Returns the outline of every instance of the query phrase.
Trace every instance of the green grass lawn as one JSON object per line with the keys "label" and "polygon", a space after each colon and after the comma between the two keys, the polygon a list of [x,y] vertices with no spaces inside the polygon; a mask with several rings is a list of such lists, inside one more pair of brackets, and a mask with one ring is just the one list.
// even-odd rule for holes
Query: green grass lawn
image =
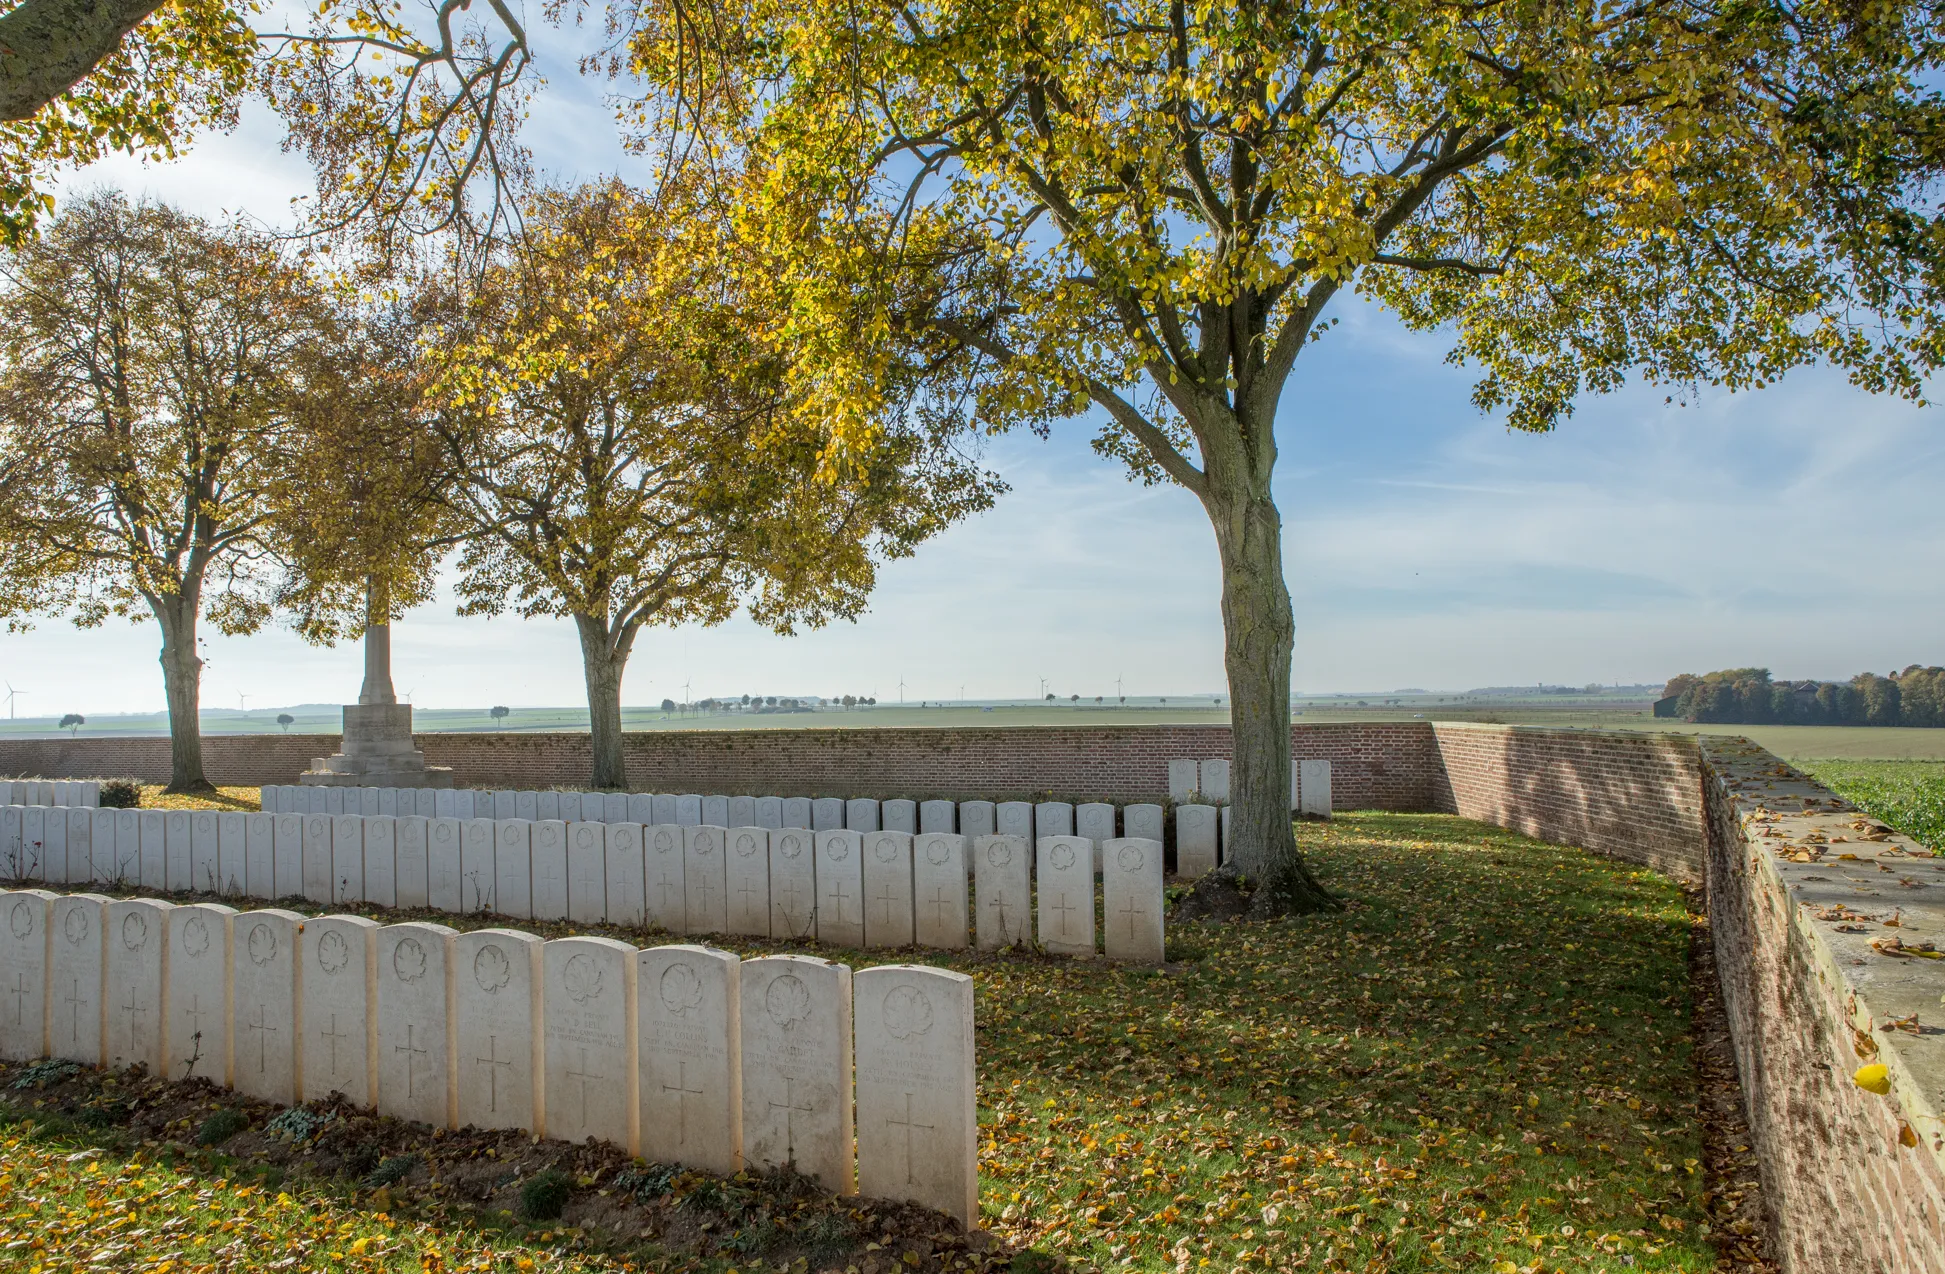
{"label": "green grass lawn", "polygon": [[[982,1224],[1005,1242],[1015,1274],[1059,1263],[1102,1271],[1701,1271],[1715,1267],[1704,1214],[1697,1084],[1690,1054],[1689,920],[1679,888],[1653,873],[1447,816],[1359,814],[1299,829],[1320,875],[1351,904],[1343,914],[1247,926],[1189,925],[1171,931],[1169,967],[1152,971],[1022,955],[824,952],[858,965],[912,958],[966,971],[978,981]],[[249,1269],[759,1269],[763,1251],[736,1252],[723,1232],[685,1247],[591,1245],[584,1235],[472,1225],[435,1188],[390,1190],[378,1204],[358,1186],[293,1176],[272,1189],[221,1154],[161,1161],[155,1150],[33,1113],[12,1093],[0,1111],[0,1262],[16,1268],[82,1269],[111,1238],[128,1244],[125,1268],[157,1270],[164,1239],[180,1271],[220,1268],[218,1252],[247,1253]],[[904,1269],[938,1268],[936,1259],[876,1251],[851,1261],[864,1274],[880,1256]],[[749,956],[784,946],[739,940],[727,944]],[[644,943],[648,934],[598,929]],[[555,937],[569,926],[527,926]]]}
{"label": "green grass lawn", "polygon": [[1800,762],[1816,779],[1877,818],[1935,850],[1945,850],[1945,762],[1908,760],[1849,761],[1824,759]]}

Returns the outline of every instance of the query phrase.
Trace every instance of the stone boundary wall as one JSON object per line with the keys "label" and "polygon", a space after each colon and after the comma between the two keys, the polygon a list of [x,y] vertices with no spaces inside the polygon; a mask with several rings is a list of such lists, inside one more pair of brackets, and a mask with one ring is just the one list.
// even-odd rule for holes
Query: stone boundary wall
{"label": "stone boundary wall", "polygon": [[[1945,864],[1903,836],[1896,836],[1746,739],[1720,738],[1701,742],[1710,837],[1707,880],[1713,942],[1779,1262],[1791,1274],[1866,1271],[1882,1274],[1932,1274],[1945,1268],[1945,1031],[1941,1031],[1945,961],[1886,953],[1889,944],[1945,946]],[[1862,1087],[1852,1073],[1873,1062],[1885,1066],[1882,1095]]]}
{"label": "stone boundary wall", "polygon": [[1659,733],[1440,723],[1432,727],[1439,758],[1432,808],[1504,827],[1550,842],[1574,845],[1644,865],[1693,883],[1702,879],[1707,832],[1704,821],[1700,756],[1694,736]]}
{"label": "stone boundary wall", "polygon": [[[623,736],[629,785],[633,790],[890,798],[1102,800],[1124,803],[1164,799],[1170,760],[1232,757],[1227,725],[1162,726],[778,729],[629,732]],[[1431,726],[1424,722],[1295,724],[1292,728],[1294,758],[1332,760],[1333,798],[1338,808],[1431,809],[1438,759]],[[429,765],[450,766],[462,786],[532,788],[585,786],[592,768],[588,735],[572,733],[427,733],[414,736]],[[169,778],[169,740],[154,738],[68,738],[0,741],[0,772],[49,777],[127,775],[158,783]],[[294,783],[313,758],[338,752],[339,735],[204,736],[205,771],[216,784],[256,786]]]}

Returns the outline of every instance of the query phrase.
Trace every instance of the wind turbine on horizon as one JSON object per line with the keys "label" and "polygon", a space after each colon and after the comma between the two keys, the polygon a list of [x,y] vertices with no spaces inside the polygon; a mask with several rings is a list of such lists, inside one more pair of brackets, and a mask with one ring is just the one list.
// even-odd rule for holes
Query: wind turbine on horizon
{"label": "wind turbine on horizon", "polygon": [[15,719],[15,708],[14,701],[16,697],[29,692],[19,691],[12,687],[10,682],[7,682],[9,715],[10,720]]}

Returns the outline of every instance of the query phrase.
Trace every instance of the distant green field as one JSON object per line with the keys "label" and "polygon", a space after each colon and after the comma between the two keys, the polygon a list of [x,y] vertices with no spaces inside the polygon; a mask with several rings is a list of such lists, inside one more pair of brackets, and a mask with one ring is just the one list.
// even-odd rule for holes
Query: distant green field
{"label": "distant green field", "polygon": [[1853,761],[1819,760],[1806,763],[1804,768],[1821,782],[1877,818],[1936,850],[1945,850],[1945,763],[1933,761]]}

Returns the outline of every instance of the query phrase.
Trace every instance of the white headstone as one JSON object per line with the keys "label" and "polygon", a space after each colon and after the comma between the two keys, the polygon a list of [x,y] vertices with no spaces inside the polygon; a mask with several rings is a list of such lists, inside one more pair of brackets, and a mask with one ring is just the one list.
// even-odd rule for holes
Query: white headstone
{"label": "white headstone", "polygon": [[803,828],[786,827],[770,834],[770,866],[771,938],[801,942],[815,935],[817,914],[817,885],[814,845],[815,833]]}
{"label": "white headstone", "polygon": [[628,797],[628,821],[642,825],[647,825],[653,822],[653,795],[648,793],[631,793]]}
{"label": "white headstone", "polygon": [[739,961],[733,954],[701,946],[675,945],[645,949],[636,953],[638,1012],[637,1028],[642,1158],[730,1175],[742,1167]]}
{"label": "white headstone", "polygon": [[115,810],[115,849],[113,882],[119,886],[139,883],[142,876],[140,812],[132,809]]}
{"label": "white headstone", "polygon": [[451,1050],[450,976],[454,930],[444,925],[408,923],[381,927],[377,935],[376,999],[379,1113],[443,1127],[453,1127],[455,1054]]}
{"label": "white headstone", "polygon": [[248,1096],[285,1105],[297,1101],[297,1076],[300,937],[305,918],[283,908],[242,912],[232,919],[231,994],[231,1086]]}
{"label": "white headstone", "polygon": [[1091,958],[1096,952],[1096,913],[1092,845],[1081,837],[1057,836],[1040,839],[1036,864],[1039,938],[1042,946],[1049,953]]}
{"label": "white headstone", "polygon": [[1101,860],[1100,851],[1105,841],[1116,837],[1115,805],[1095,802],[1082,804],[1075,807],[1075,834],[1088,838],[1095,844],[1097,868]]}
{"label": "white headstone", "polygon": [[43,808],[43,849],[40,856],[41,872],[37,878],[50,883],[64,884],[67,870],[66,844],[67,840],[67,811],[65,807],[50,804]]}
{"label": "white headstone", "polygon": [[1229,776],[1230,764],[1227,759],[1202,759],[1199,769],[1199,791],[1202,802],[1216,804],[1227,803],[1229,796]]}
{"label": "white headstone", "polygon": [[814,833],[816,855],[815,864],[817,891],[817,934],[819,942],[848,947],[861,947],[864,943],[863,904],[862,834],[846,829],[835,829]]}
{"label": "white headstone", "polygon": [[476,805],[475,816],[497,821],[516,817],[517,794],[511,790],[496,790],[491,795],[492,803],[489,809],[482,810]]}
{"label": "white headstone", "polygon": [[969,902],[966,838],[953,833],[921,833],[914,841],[915,940],[919,946],[937,949],[962,949],[969,945],[968,922]]}
{"label": "white headstone", "polygon": [[450,789],[439,789],[434,792],[434,818],[450,818],[455,817],[455,803],[456,793]]}
{"label": "white headstone", "polygon": [[1164,962],[1163,891],[1164,876],[1163,845],[1158,839],[1126,838],[1108,841],[1104,846],[1103,895],[1103,931],[1107,956],[1111,959],[1158,965]]}
{"label": "white headstone", "polygon": [[[116,810],[93,807],[85,810],[84,817],[88,820],[86,876],[73,877],[70,883],[86,888],[106,886],[113,887],[116,879],[117,858],[115,828]],[[75,863],[70,862],[70,874],[72,878]],[[74,837],[70,836],[71,854]]]}
{"label": "white headstone", "polygon": [[913,836],[906,832],[880,831],[866,834],[863,839],[863,898],[865,945],[869,947],[894,948],[909,946],[915,941],[914,910]]}
{"label": "white headstone", "polygon": [[107,909],[108,952],[106,986],[108,1018],[106,1049],[107,1065],[117,1068],[141,1064],[160,1075],[165,1062],[163,1015],[166,1007],[167,917],[174,904],[148,898],[112,901]]}
{"label": "white headstone", "polygon": [[355,804],[351,793],[347,792],[344,813],[348,815],[356,815],[368,817],[377,816],[380,812],[380,789],[369,787],[356,788]]}
{"label": "white headstone", "polygon": [[684,842],[685,934],[723,934],[728,932],[727,911],[728,892],[724,829],[712,826],[688,826],[683,828]]}
{"label": "white headstone", "polygon": [[780,830],[783,826],[783,802],[781,798],[767,796],[755,798],[752,824],[767,830]]}
{"label": "white headstone", "polygon": [[812,830],[813,816],[813,802],[808,798],[792,797],[780,799],[779,809],[780,827]]}
{"label": "white headstone", "polygon": [[606,921],[606,852],[607,826],[604,822],[569,823],[567,858],[568,882],[568,916],[577,924],[598,924]]}
{"label": "white headstone", "polygon": [[277,812],[281,797],[281,787],[274,785],[261,785],[259,789],[260,795],[260,802],[259,807],[262,812],[269,813]]}
{"label": "white headstone", "polygon": [[333,896],[332,826],[335,816],[312,813],[302,818],[302,879],[300,892],[305,899],[313,903],[328,904]]}
{"label": "white headstone", "polygon": [[1331,787],[1332,763],[1329,759],[1304,759],[1299,764],[1299,811],[1301,816],[1328,819],[1332,811]]}
{"label": "white headstone", "polygon": [[96,1066],[103,1063],[105,1014],[103,993],[106,956],[106,897],[84,892],[54,898],[49,926],[50,945],[48,995],[50,1056]]}
{"label": "white headstone", "polygon": [[364,877],[362,897],[364,901],[387,907],[397,907],[397,828],[399,820],[395,817],[381,815],[363,820],[364,844]]}
{"label": "white headstone", "polygon": [[851,970],[846,966],[804,956],[777,956],[745,961],[740,968],[743,1128],[743,1160],[749,1168],[791,1164],[835,1194],[855,1193],[854,1163]]}
{"label": "white headstone", "polygon": [[678,824],[653,824],[644,829],[644,878],[646,923],[670,933],[686,934],[687,914],[685,871],[686,846],[683,830]]}
{"label": "white headstone", "polygon": [[[303,891],[302,864],[303,830],[312,815],[290,813],[276,815],[272,821],[272,867],[271,888],[266,896],[272,900],[301,895]],[[144,850],[148,846],[144,837]]]}
{"label": "white headstone", "polygon": [[25,879],[27,855],[24,837],[24,823],[26,807],[16,802],[0,808],[0,878],[11,881]]}
{"label": "white headstone", "polygon": [[650,795],[652,823],[658,825],[669,825],[678,826],[676,797],[672,794],[664,793],[655,793]]}
{"label": "white headstone", "polygon": [[729,796],[727,803],[727,827],[756,827],[755,808],[755,799],[749,796]]}
{"label": "white headstone", "polygon": [[163,890],[167,888],[167,820],[163,811],[140,811],[138,819],[140,883],[144,889]]}
{"label": "white headstone", "polygon": [[563,920],[568,916],[567,847],[568,824],[558,819],[546,819],[534,823],[531,835],[532,916],[537,921]]}
{"label": "white headstone", "polygon": [[676,796],[676,807],[675,820],[678,825],[685,826],[698,825],[702,820],[702,797],[698,794],[685,794]]}
{"label": "white headstone", "polygon": [[346,798],[348,794],[354,807],[358,800],[356,791],[335,787],[328,787],[320,789],[324,799],[324,807],[321,812],[313,806],[312,812],[333,816],[341,815],[347,812]]}
{"label": "white headstone", "polygon": [[44,865],[46,842],[44,826],[45,822],[45,809],[36,805],[18,807],[15,813],[19,827],[17,847],[7,866],[6,877],[11,880],[46,880]]}
{"label": "white headstone", "polygon": [[536,1029],[541,1008],[541,953],[545,943],[535,935],[508,929],[488,928],[460,934],[453,942],[457,1125],[491,1129],[539,1129],[536,1082],[542,1060]]}
{"label": "white headstone", "polygon": [[428,847],[430,819],[424,816],[401,816],[396,821],[394,831],[395,855],[395,905],[401,908],[423,908],[428,906]]}
{"label": "white headstone", "polygon": [[358,916],[325,916],[308,921],[302,936],[302,983],[301,1066],[302,1100],[314,1101],[339,1092],[360,1108],[377,1105],[375,993],[378,922]]}
{"label": "white headstone", "polygon": [[605,823],[606,799],[604,794],[599,792],[585,792],[580,794],[578,817],[565,819],[570,822],[581,821],[596,823]]}
{"label": "white headstone", "polygon": [[927,800],[918,806],[919,833],[953,833],[957,831],[955,814],[956,808],[954,802],[943,800]]}
{"label": "white headstone", "polygon": [[378,790],[377,815],[397,817],[398,789],[394,788],[383,788]]}
{"label": "white headstone", "polygon": [[231,961],[230,938],[235,909],[219,903],[178,907],[166,914],[168,959],[165,1031],[166,1079],[204,1078],[218,1085],[228,1085],[231,1050],[227,996]]}
{"label": "white headstone", "polygon": [[[311,786],[301,788],[299,808],[292,812],[327,814],[332,813],[330,797],[335,789]],[[342,812],[342,792],[337,796],[338,812]]]}
{"label": "white headstone", "polygon": [[739,935],[768,936],[770,929],[769,850],[770,833],[759,827],[744,825],[728,831],[725,882],[728,893],[726,932]]}
{"label": "white headstone", "polygon": [[814,831],[836,830],[844,827],[845,811],[845,802],[839,798],[819,798],[811,801],[811,824]]}
{"label": "white headstone", "polygon": [[536,821],[538,817],[538,792],[522,790],[515,792],[514,818],[530,822]]}
{"label": "white headstone", "polygon": [[35,1061],[48,1055],[52,975],[50,970],[51,942],[50,923],[55,895],[48,890],[27,889],[0,892],[0,1060]]}
{"label": "white headstone", "polygon": [[252,813],[244,816],[245,838],[242,877],[242,893],[248,897],[270,899],[275,897],[274,836],[275,814]]}
{"label": "white headstone", "polygon": [[463,910],[464,889],[461,841],[465,821],[453,819],[434,819],[430,825],[427,875],[428,905],[430,909],[456,914]]}
{"label": "white headstone", "polygon": [[414,816],[429,819],[437,816],[437,812],[439,789],[421,788],[416,790]]}
{"label": "white headstone", "polygon": [[532,917],[531,821],[517,819],[495,820],[495,912],[524,920]]}
{"label": "white headstone", "polygon": [[915,965],[887,965],[863,970],[855,975],[855,1041],[858,1189],[865,1196],[912,1201],[951,1215],[969,1230],[977,1223],[977,1129],[973,980],[965,974]]}
{"label": "white headstone", "polygon": [[608,923],[639,927],[646,925],[645,888],[644,825],[631,821],[607,824],[606,829],[605,887],[605,913]]}
{"label": "white headstone", "polygon": [[602,795],[602,821],[611,823],[628,821],[628,794],[610,792]]}
{"label": "white headstone", "polygon": [[364,828],[367,816],[350,814],[332,818],[331,843],[332,848],[331,899],[332,905],[343,905],[364,900]]}
{"label": "white headstone", "polygon": [[977,947],[984,951],[1023,944],[1029,940],[1032,928],[1031,877],[1029,842],[1021,836],[982,836],[973,841]]}
{"label": "white headstone", "polygon": [[1200,780],[1198,763],[1193,759],[1175,759],[1168,762],[1168,792],[1170,801],[1179,804],[1187,803],[1196,799]]}
{"label": "white headstone", "polygon": [[1074,806],[1066,802],[1044,802],[1035,806],[1035,838],[1051,836],[1074,836]]}
{"label": "white headstone", "polygon": [[1033,818],[1033,806],[1026,802],[1001,802],[995,808],[995,818],[996,834],[1022,837],[1031,845],[1034,837]]}
{"label": "white headstone", "polygon": [[846,829],[867,833],[879,830],[879,819],[880,815],[879,802],[871,798],[855,798],[845,803],[845,824]]}
{"label": "white headstone", "polygon": [[[194,871],[192,817],[187,811],[168,811],[165,815],[164,849],[166,862],[167,888],[171,891],[185,891],[197,888]],[[50,842],[56,820],[49,818]]]}
{"label": "white headstone", "polygon": [[1176,806],[1177,875],[1186,879],[1195,879],[1217,868],[1217,812],[1214,806],[1195,804],[1185,804]]}
{"label": "white headstone", "polygon": [[216,812],[211,809],[199,809],[189,823],[189,875],[196,893],[218,893],[222,880],[216,866],[222,847],[216,826]]}
{"label": "white headstone", "polygon": [[241,898],[246,894],[247,868],[247,830],[249,818],[262,815],[247,815],[242,812],[223,812],[218,815],[218,844],[217,867],[218,892],[227,897]]}
{"label": "white headstone", "polygon": [[475,818],[477,811],[478,793],[471,789],[455,790],[452,816],[462,822]]}
{"label": "white headstone", "polygon": [[1163,807],[1159,804],[1137,803],[1123,808],[1123,833],[1127,838],[1153,840],[1159,843],[1164,839],[1165,820]]}
{"label": "white headstone", "polygon": [[461,909],[466,914],[490,913],[497,910],[495,847],[497,829],[494,820],[483,816],[462,822],[460,831]]}
{"label": "white headstone", "polygon": [[722,828],[729,827],[729,797],[721,795],[707,795],[702,798],[699,823]]}
{"label": "white headstone", "polygon": [[880,807],[881,830],[916,834],[918,830],[918,820],[917,803],[907,799],[894,799],[882,802]]}
{"label": "white headstone", "polygon": [[77,803],[66,810],[66,882],[84,887],[94,883],[93,848],[94,811],[88,807]]}
{"label": "white headstone", "polygon": [[577,937],[546,942],[544,950],[545,1123],[547,1136],[576,1143],[592,1136],[625,1146],[632,1155],[639,1146],[638,1108],[636,948],[626,943],[599,937]]}
{"label": "white headstone", "polygon": [[536,793],[536,806],[535,821],[561,821],[561,794],[554,789]]}

